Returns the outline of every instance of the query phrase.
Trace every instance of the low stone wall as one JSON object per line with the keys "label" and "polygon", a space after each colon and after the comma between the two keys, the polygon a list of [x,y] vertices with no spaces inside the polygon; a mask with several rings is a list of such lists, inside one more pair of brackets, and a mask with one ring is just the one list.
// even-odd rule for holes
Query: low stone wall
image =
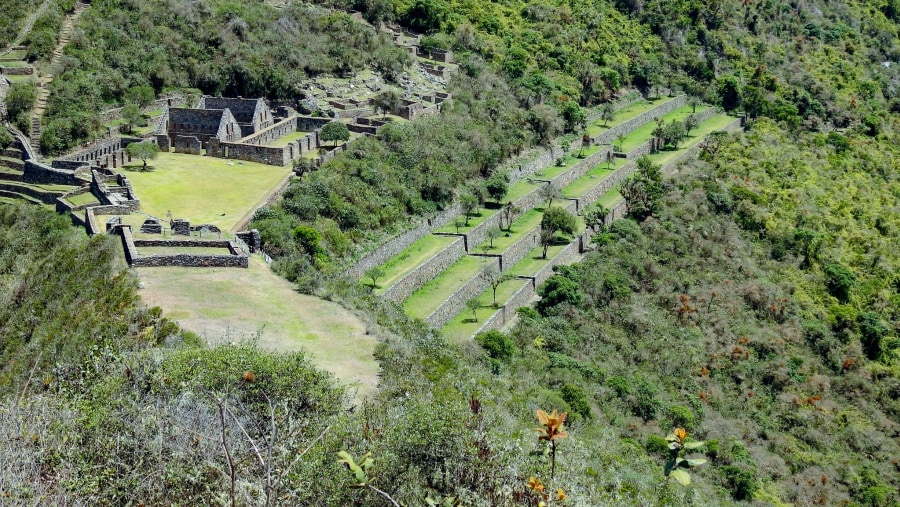
{"label": "low stone wall", "polygon": [[[87,235],[92,236],[104,232],[99,226],[97,222],[95,213],[93,207],[89,207],[85,209],[85,216],[84,221],[86,229]],[[130,226],[128,229],[129,237],[130,235]],[[134,246],[132,241],[131,246],[133,250]],[[128,252],[126,248],[126,258]]]}
{"label": "low stone wall", "polygon": [[651,121],[655,118],[663,116],[685,105],[688,99],[687,95],[681,95],[656,106],[634,117],[599,134],[592,139],[593,144],[611,144],[617,139],[619,135],[626,135],[642,125]]}
{"label": "low stone wall", "polygon": [[23,178],[25,182],[30,183],[56,184],[77,186],[81,183],[76,180],[74,171],[62,169],[55,169],[49,166],[31,160],[27,160],[24,167]]}
{"label": "low stone wall", "polygon": [[45,204],[55,204],[56,200],[64,194],[64,192],[58,191],[41,190],[17,184],[3,180],[0,180],[0,190],[5,190],[10,192],[14,192],[31,197],[40,201]]}
{"label": "low stone wall", "polygon": [[540,232],[539,227],[530,231],[508,248],[501,254],[500,261],[501,271],[507,270],[526,257],[528,253],[539,244]]}
{"label": "low stone wall", "polygon": [[385,290],[382,296],[392,301],[401,302],[427,283],[438,276],[446,269],[465,255],[464,240],[460,237],[453,241],[449,245],[417,267]]}
{"label": "low stone wall", "polygon": [[224,267],[245,268],[249,268],[249,257],[241,255],[204,255],[178,254],[170,256],[140,256],[133,259],[132,266],[135,267]]}
{"label": "low stone wall", "polygon": [[578,208],[580,211],[614,188],[620,182],[635,171],[637,167],[635,161],[631,161],[616,170],[601,180],[584,194],[577,199],[578,203]]}
{"label": "low stone wall", "polygon": [[266,145],[284,136],[297,131],[297,116],[293,116],[280,121],[269,127],[254,134],[241,139],[238,143],[245,144]]}
{"label": "low stone wall", "polygon": [[[440,328],[448,322],[464,308],[466,301],[478,295],[490,286],[481,276],[476,275],[464,285],[442,302],[440,306],[425,319],[428,324],[435,328]],[[499,257],[485,257],[486,262],[483,269],[489,269],[492,267],[499,270]]]}
{"label": "low stone wall", "polygon": [[142,239],[133,241],[137,248],[144,247],[171,247],[178,248],[201,247],[221,248],[226,249],[230,248],[231,242],[226,240],[211,240],[207,241],[199,240],[157,240]]}
{"label": "low stone wall", "polygon": [[22,67],[9,67],[0,65],[0,74],[9,75],[34,75],[34,68],[30,66]]}

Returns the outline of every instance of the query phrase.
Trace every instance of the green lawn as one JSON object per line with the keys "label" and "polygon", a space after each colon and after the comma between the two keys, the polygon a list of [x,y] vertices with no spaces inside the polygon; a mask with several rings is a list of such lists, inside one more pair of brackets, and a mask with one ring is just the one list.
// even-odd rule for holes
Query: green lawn
{"label": "green lawn", "polygon": [[305,132],[292,132],[267,144],[267,146],[274,147],[284,147],[293,142],[306,136],[308,134]]}
{"label": "green lawn", "polygon": [[[470,339],[485,321],[498,311],[493,305],[493,290],[489,288],[476,297],[481,307],[473,314],[471,310],[466,309],[458,314],[443,327],[443,334],[449,341],[460,342]],[[497,303],[500,307],[507,302],[515,292],[532,281],[524,279],[514,279],[499,285],[497,292]]]}
{"label": "green lawn", "polygon": [[[627,153],[631,151],[647,141],[651,138],[653,131],[657,126],[655,122],[650,121],[632,132],[623,140],[621,152]],[[678,121],[682,121],[692,113],[693,108],[689,104],[677,109],[662,117],[666,124],[673,120]]]}
{"label": "green lawn", "polygon": [[642,113],[648,110],[672,99],[671,97],[659,97],[649,100],[644,100],[638,101],[621,110],[616,111],[613,119],[607,126],[603,127],[603,121],[599,119],[595,120],[587,129],[588,135],[594,137],[607,130],[633,118]]}
{"label": "green lawn", "polygon": [[[382,267],[385,271],[385,275],[378,280],[378,287],[383,288],[388,287],[433,256],[445,248],[459,237],[433,235],[429,234],[413,243],[399,254],[387,261]],[[363,278],[361,283],[370,285],[371,281]]]}
{"label": "green lawn", "polygon": [[36,83],[36,78],[31,75],[3,75],[11,84]]}
{"label": "green lawn", "polygon": [[6,58],[13,59],[24,60],[26,56],[26,50],[11,50],[3,57]]}
{"label": "green lawn", "polygon": [[23,61],[0,61],[0,67],[15,68],[25,68],[31,66]]}
{"label": "green lawn", "polygon": [[508,192],[502,201],[509,202],[514,202],[523,197],[539,186],[539,184],[530,182],[526,179],[522,179],[509,186]]}
{"label": "green lawn", "polygon": [[483,251],[482,247],[489,246],[487,253],[500,254],[531,231],[540,225],[543,216],[542,209],[534,208],[525,213],[517,219],[513,221],[510,234],[503,230],[501,236],[493,240],[493,246],[490,247],[491,241],[487,240],[480,244],[476,250],[477,252],[482,253]]}
{"label": "green lawn", "polygon": [[561,191],[565,197],[576,198],[581,196],[600,182],[604,178],[626,163],[627,161],[621,158],[616,158],[610,166],[612,169],[607,169],[607,164],[605,163],[596,166]]}
{"label": "green lawn", "polygon": [[436,278],[430,281],[407,299],[403,305],[407,313],[411,316],[423,319],[429,315],[451,294],[464,285],[480,272],[488,262],[486,258],[474,256],[465,256],[451,266]]}
{"label": "green lawn", "polygon": [[[468,221],[468,225],[463,225],[458,228],[458,231],[454,223],[455,220],[451,220],[451,222],[444,226],[435,230],[434,232],[449,233],[464,233],[469,231],[476,227],[486,220],[500,211],[499,209],[489,209],[482,207],[479,210],[478,214],[471,216]],[[465,217],[461,215],[458,219],[465,221]]]}
{"label": "green lawn", "polygon": [[142,283],[139,294],[148,307],[160,306],[166,317],[177,320],[183,328],[197,333],[211,344],[256,339],[262,348],[280,351],[303,351],[309,354],[313,364],[334,374],[341,383],[358,390],[357,398],[376,392],[379,367],[373,355],[377,342],[374,335],[366,332],[366,325],[356,316],[336,303],[298,293],[293,284],[273,273],[257,255],[250,257],[249,269],[227,268],[196,268],[168,267],[138,268],[137,273]]}
{"label": "green lawn", "polygon": [[123,172],[130,180],[144,212],[159,217],[166,217],[170,211],[172,218],[186,218],[194,224],[209,223],[217,225],[223,230],[229,230],[282,180],[291,172],[289,166],[279,167],[244,161],[235,161],[210,157],[171,153],[160,153],[157,160],[147,162],[154,170],[146,172],[139,171],[141,163],[138,159],[129,164]]}
{"label": "green lawn", "polygon": [[89,193],[85,193],[72,196],[65,198],[68,202],[75,206],[77,206],[96,203],[99,204],[99,202],[93,194]]}
{"label": "green lawn", "polygon": [[608,209],[610,209],[617,203],[623,199],[623,198],[617,189],[612,189],[597,200],[594,204],[600,205]]}

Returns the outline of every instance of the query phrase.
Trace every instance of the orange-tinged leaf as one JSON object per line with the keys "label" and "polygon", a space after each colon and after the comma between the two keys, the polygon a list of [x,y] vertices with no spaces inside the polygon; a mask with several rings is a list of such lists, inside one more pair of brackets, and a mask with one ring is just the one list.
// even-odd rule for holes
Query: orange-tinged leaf
{"label": "orange-tinged leaf", "polygon": [[536,412],[539,422],[543,425],[547,425],[548,423],[549,418],[548,414],[544,411],[540,409],[539,408]]}
{"label": "orange-tinged leaf", "polygon": [[562,501],[566,499],[568,495],[561,489],[563,488],[558,488],[557,493],[557,497],[558,501]]}

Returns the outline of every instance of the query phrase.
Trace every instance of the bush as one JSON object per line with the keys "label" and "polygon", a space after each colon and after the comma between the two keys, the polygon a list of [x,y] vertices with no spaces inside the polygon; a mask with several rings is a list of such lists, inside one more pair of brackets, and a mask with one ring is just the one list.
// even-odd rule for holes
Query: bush
{"label": "bush", "polygon": [[508,362],[512,357],[516,349],[512,340],[503,332],[495,330],[480,333],[475,337],[475,341],[484,348],[490,358],[500,361]]}
{"label": "bush", "polygon": [[586,395],[582,387],[576,384],[570,383],[566,383],[561,387],[560,392],[561,396],[571,408],[573,412],[574,412],[586,419],[590,419],[592,416],[589,404],[588,404]]}
{"label": "bush", "polygon": [[827,278],[827,287],[830,294],[836,298],[842,303],[846,303],[850,297],[850,292],[856,281],[856,276],[850,269],[838,263],[830,263],[825,268],[825,274]]}
{"label": "bush", "polygon": [[696,425],[696,417],[691,409],[679,405],[675,405],[669,408],[669,416],[672,426],[681,427],[692,431]]}
{"label": "bush", "polygon": [[669,455],[668,442],[664,437],[652,433],[647,436],[644,447],[648,453],[665,456]]}
{"label": "bush", "polygon": [[739,500],[749,500],[759,488],[755,473],[747,469],[735,466],[724,466],[719,469],[726,482],[727,487],[734,499]]}

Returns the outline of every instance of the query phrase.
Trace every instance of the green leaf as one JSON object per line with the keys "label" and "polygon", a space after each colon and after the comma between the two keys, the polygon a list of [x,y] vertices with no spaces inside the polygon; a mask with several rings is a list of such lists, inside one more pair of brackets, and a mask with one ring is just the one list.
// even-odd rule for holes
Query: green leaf
{"label": "green leaf", "polygon": [[681,484],[685,486],[689,485],[691,481],[690,474],[684,470],[679,468],[677,468],[671,471],[670,477],[672,477]]}
{"label": "green leaf", "polygon": [[675,450],[679,448],[680,448],[680,444],[676,442],[673,442],[668,444],[668,448],[671,450]]}
{"label": "green leaf", "polygon": [[687,449],[691,450],[692,449],[696,449],[701,447],[706,444],[705,443],[704,441],[691,441],[693,442],[688,442],[684,444],[684,448]]}
{"label": "green leaf", "polygon": [[695,459],[688,459],[683,463],[680,465],[683,467],[693,467],[701,465],[707,462],[707,460],[702,458],[699,458]]}

